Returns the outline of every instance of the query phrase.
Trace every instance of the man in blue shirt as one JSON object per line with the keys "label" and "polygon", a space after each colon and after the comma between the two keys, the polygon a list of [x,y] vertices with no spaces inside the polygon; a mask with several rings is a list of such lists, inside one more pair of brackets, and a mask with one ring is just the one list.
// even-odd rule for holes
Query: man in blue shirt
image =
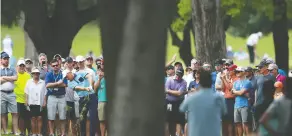
{"label": "man in blue shirt", "polygon": [[[81,135],[87,135],[94,136],[96,132],[98,120],[97,115],[97,103],[96,96],[93,89],[91,84],[92,82],[92,75],[89,74],[84,71],[78,71],[74,74],[71,72],[67,73],[66,76],[69,81],[68,82],[68,86],[74,90],[75,91],[76,91],[80,99],[79,100],[79,106],[81,122]],[[87,128],[90,127],[90,132],[86,132],[86,128]],[[85,124],[90,124],[90,126],[89,126]],[[86,117],[89,116],[89,118]]]}
{"label": "man in blue shirt", "polygon": [[221,134],[221,117],[227,112],[225,103],[224,98],[221,94],[217,93],[213,93],[215,92],[211,89],[212,83],[211,72],[204,70],[199,70],[196,72],[199,72],[200,76],[200,87],[199,91],[190,96],[183,101],[179,108],[181,112],[187,112],[188,125],[188,136],[220,136]]}
{"label": "man in blue shirt", "polygon": [[[58,60],[54,59],[50,63],[53,70],[47,73],[46,76],[45,80],[47,91],[48,89],[47,100],[47,108],[49,124],[49,129],[50,135],[54,135],[54,122],[57,111],[58,111],[61,129],[61,135],[65,135],[66,114],[66,105],[65,92],[66,94],[65,88],[67,85],[67,81],[64,77],[60,69]],[[46,97],[45,100],[46,102]]]}
{"label": "man in blue shirt", "polygon": [[[250,81],[245,77],[245,69],[241,67],[237,67],[236,70],[236,75],[239,79],[238,80],[234,82],[232,92],[236,97],[235,96],[234,113],[234,121],[236,125],[236,131],[239,136],[242,136],[243,134],[243,129],[245,133],[245,135],[249,135],[249,117],[249,110],[250,92],[251,88],[252,90],[252,85]],[[243,123],[243,127],[242,125]]]}

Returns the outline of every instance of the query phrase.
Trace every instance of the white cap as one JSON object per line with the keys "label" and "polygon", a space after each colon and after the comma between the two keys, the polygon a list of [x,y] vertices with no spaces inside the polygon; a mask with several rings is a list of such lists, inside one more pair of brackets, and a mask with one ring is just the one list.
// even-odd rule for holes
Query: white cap
{"label": "white cap", "polygon": [[21,64],[25,65],[25,61],[23,59],[19,59],[21,60],[19,60],[18,59],[17,66],[23,65]]}
{"label": "white cap", "polygon": [[227,51],[232,51],[232,47],[230,45],[227,47]]}
{"label": "white cap", "polygon": [[238,67],[237,66],[236,71],[244,72],[246,70],[242,67]]}
{"label": "white cap", "polygon": [[81,62],[85,61],[85,58],[83,56],[79,55],[76,57],[76,62]]}
{"label": "white cap", "polygon": [[211,67],[211,65],[207,63],[203,64],[203,67]]}
{"label": "white cap", "polygon": [[37,68],[33,68],[31,72],[32,73],[40,73],[39,69]]}
{"label": "white cap", "polygon": [[262,32],[258,32],[257,34],[260,38],[261,36],[262,38],[263,34]]}
{"label": "white cap", "polygon": [[278,66],[275,64],[269,64],[268,69],[269,70],[278,69]]}
{"label": "white cap", "polygon": [[63,58],[61,58],[62,62],[65,62],[65,59]]}
{"label": "white cap", "polygon": [[191,60],[191,64],[196,64],[198,62],[195,58]]}

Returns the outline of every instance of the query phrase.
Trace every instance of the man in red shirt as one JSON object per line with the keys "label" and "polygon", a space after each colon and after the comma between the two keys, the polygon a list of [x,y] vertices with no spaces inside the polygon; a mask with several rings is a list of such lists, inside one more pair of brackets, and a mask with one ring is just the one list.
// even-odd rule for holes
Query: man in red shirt
{"label": "man in red shirt", "polygon": [[272,75],[274,75],[276,77],[276,81],[279,81],[283,83],[284,85],[286,81],[286,77],[280,74],[279,74],[278,70],[278,66],[275,64],[269,64],[268,69]]}

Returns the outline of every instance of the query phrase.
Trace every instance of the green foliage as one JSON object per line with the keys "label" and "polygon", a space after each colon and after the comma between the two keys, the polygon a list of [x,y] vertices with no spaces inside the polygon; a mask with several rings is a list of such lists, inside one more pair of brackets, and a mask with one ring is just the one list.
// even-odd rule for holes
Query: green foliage
{"label": "green foliage", "polygon": [[246,3],[250,1],[242,0],[221,0],[221,6],[223,10],[226,14],[231,16],[234,17],[240,14],[241,10],[247,5],[248,5],[248,3]]}
{"label": "green foliage", "polygon": [[188,21],[189,20],[191,19],[192,8],[191,7],[191,0],[180,0],[180,2],[178,4],[178,12],[177,10],[179,17],[176,18],[172,24],[171,27],[174,30],[172,31],[178,32],[182,32],[184,28]]}

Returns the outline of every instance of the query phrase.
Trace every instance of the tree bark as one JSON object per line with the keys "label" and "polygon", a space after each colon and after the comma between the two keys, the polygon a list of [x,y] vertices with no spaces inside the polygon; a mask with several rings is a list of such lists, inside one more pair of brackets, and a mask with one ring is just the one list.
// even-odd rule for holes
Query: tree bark
{"label": "tree bark", "polygon": [[168,13],[170,8],[166,0],[157,1],[155,0],[130,0],[126,1],[104,0],[100,2],[102,7],[101,18],[101,28],[103,48],[105,63],[106,77],[109,94],[109,102],[108,112],[110,112],[109,123],[109,135],[114,136],[162,136],[164,132],[164,91],[163,83],[165,56],[167,29],[170,19]]}
{"label": "tree bark", "polygon": [[77,10],[76,0],[57,0],[55,10],[52,17],[48,17],[46,2],[45,0],[26,0],[23,4],[25,15],[25,23],[24,27],[26,32],[28,33],[32,40],[35,46],[38,53],[46,53],[49,59],[53,59],[52,58],[54,54],[60,54],[63,56],[67,56],[69,55],[73,40],[75,36],[81,28],[85,24],[90,21],[96,19],[97,15],[97,8],[96,6],[86,10],[82,11]]}
{"label": "tree bark", "polygon": [[219,58],[223,58],[226,57],[225,33],[223,25],[223,20],[220,11],[220,0],[192,0],[192,5],[193,15],[192,13],[193,24],[195,36],[195,40],[196,54],[198,58],[199,59],[203,62],[208,62],[214,65],[214,61]]}
{"label": "tree bark", "polygon": [[289,39],[288,33],[287,14],[287,5],[285,0],[273,0],[274,8],[274,14],[273,33],[273,37],[275,50],[276,62],[279,67],[287,72],[288,72],[289,64],[289,49],[288,45]]}
{"label": "tree bark", "polygon": [[179,49],[180,56],[184,62],[186,66],[190,66],[191,60],[194,58],[191,51],[191,32],[193,32],[192,25],[192,20],[189,20],[184,29],[183,34],[183,39],[181,47]]}

